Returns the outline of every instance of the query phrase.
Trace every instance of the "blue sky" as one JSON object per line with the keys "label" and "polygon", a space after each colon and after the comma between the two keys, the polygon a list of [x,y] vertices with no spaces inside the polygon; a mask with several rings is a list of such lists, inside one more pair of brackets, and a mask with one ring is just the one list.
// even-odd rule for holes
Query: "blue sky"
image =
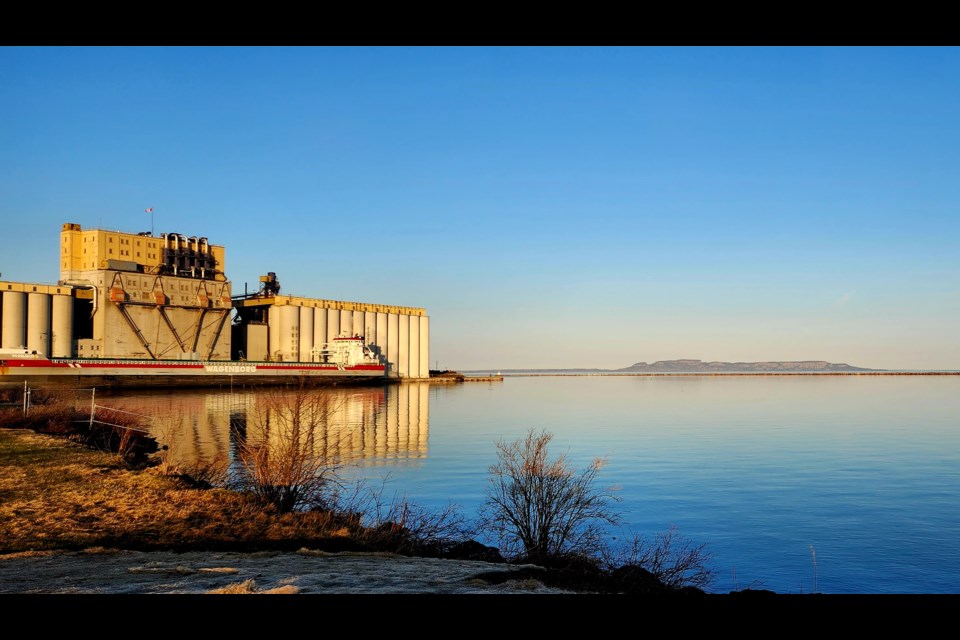
{"label": "blue sky", "polygon": [[960,48],[462,48],[0,47],[0,272],[6,281],[56,282],[57,246],[61,222],[137,232],[151,228],[147,207],[155,208],[155,231],[202,235],[227,248],[227,271],[237,293],[274,270],[288,294],[425,307],[431,318],[431,362],[447,368],[611,367],[678,357],[733,361],[819,359],[879,368],[960,369],[960,120]]}

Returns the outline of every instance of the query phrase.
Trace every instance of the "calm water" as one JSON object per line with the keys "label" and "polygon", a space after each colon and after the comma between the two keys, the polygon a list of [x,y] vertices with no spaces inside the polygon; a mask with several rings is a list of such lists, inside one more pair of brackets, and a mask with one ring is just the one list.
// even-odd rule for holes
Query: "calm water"
{"label": "calm water", "polygon": [[[594,457],[608,458],[600,481],[618,487],[619,509],[629,530],[648,535],[675,526],[688,540],[708,543],[717,577],[711,591],[722,592],[750,586],[786,593],[811,592],[815,583],[814,550],[818,591],[826,593],[960,593],[960,376],[864,376],[686,377],[509,377],[501,383],[472,383],[450,386],[416,383],[382,388],[326,391],[335,399],[336,452],[356,462],[354,473],[371,478],[389,477],[387,487],[427,506],[461,505],[471,517],[482,500],[488,466],[496,461],[494,442],[522,437],[531,426],[553,432],[553,453],[567,452],[578,467]],[[252,393],[180,392],[173,394],[126,394],[116,401],[177,419],[161,429],[174,457],[186,461],[226,459],[232,455],[228,418],[251,414],[258,401]]]}

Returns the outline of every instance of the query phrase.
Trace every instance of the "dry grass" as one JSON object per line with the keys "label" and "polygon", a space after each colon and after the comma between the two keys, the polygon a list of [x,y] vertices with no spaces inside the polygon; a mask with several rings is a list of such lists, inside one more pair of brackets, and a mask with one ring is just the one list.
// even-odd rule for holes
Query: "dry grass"
{"label": "dry grass", "polygon": [[247,594],[296,594],[300,592],[299,588],[293,585],[282,585],[271,589],[261,590],[258,589],[256,583],[252,578],[238,583],[235,583],[205,592],[211,594],[226,594],[230,595]]}
{"label": "dry grass", "polygon": [[115,453],[126,465],[139,467],[145,466],[150,455],[158,450],[157,441],[142,430],[141,421],[143,417],[133,413],[99,407],[91,423],[89,409],[82,410],[56,396],[37,393],[36,397],[44,400],[32,406],[27,416],[18,408],[7,407],[0,410],[0,427],[11,429],[28,429],[39,433],[69,437],[78,442],[100,450]]}
{"label": "dry grass", "polygon": [[30,558],[50,556],[59,552],[51,550],[45,550],[43,551],[27,551],[4,554],[0,555],[0,563],[4,560],[9,560],[25,558]]}
{"label": "dry grass", "polygon": [[114,455],[92,450],[66,440],[22,430],[0,429],[0,553],[58,549],[120,548],[151,549],[296,549],[308,544],[313,547],[332,546],[339,550],[351,547],[350,523],[324,512],[276,514],[253,497],[226,490],[197,490],[180,478],[161,475],[150,470],[134,471],[126,468]]}
{"label": "dry grass", "polygon": [[252,578],[238,583],[235,583],[211,590],[207,591],[208,594],[251,594],[256,593],[256,583]]}
{"label": "dry grass", "polygon": [[[372,492],[373,511],[366,511],[374,526],[362,527],[363,511],[341,508],[341,514],[319,511],[280,513],[254,495],[220,489],[200,489],[182,477],[159,474],[156,468],[132,470],[114,454],[93,450],[65,438],[0,427],[0,560],[65,550],[84,550],[88,553],[112,553],[114,549],[171,550],[235,550],[267,555],[281,551],[297,551],[305,556],[349,550],[434,554],[454,540],[453,534],[460,530],[459,514],[453,508],[433,515],[399,497],[386,501],[382,492]],[[578,590],[610,592],[657,593],[672,587],[694,585],[709,577],[704,549],[670,533],[649,543],[638,538],[628,554],[604,572],[594,564],[570,571],[521,576],[512,573],[503,577],[512,580],[531,578],[521,586],[535,591],[540,584]],[[252,579],[219,588],[211,593],[297,593],[300,589],[288,583],[260,592]],[[131,571],[193,573],[189,567],[153,567],[148,565]],[[234,572],[224,567],[200,571],[228,574]]]}
{"label": "dry grass", "polygon": [[272,595],[293,594],[298,594],[300,591],[300,589],[294,585],[284,585],[277,587],[260,592],[260,593]]}
{"label": "dry grass", "polygon": [[[37,392],[27,417],[16,407],[0,410],[0,553],[52,549],[82,550],[96,548],[198,550],[293,550],[306,546],[334,551],[442,552],[461,522],[452,508],[436,515],[405,500],[384,501],[381,492],[348,492],[338,476],[342,433],[327,428],[333,410],[328,397],[302,385],[296,389],[264,395],[247,437],[245,433],[236,453],[245,471],[229,481],[223,461],[184,469],[157,454],[157,441],[137,429],[143,414],[126,410],[99,408],[92,423],[87,409],[79,409],[75,398]],[[365,523],[362,502],[373,510]]]}

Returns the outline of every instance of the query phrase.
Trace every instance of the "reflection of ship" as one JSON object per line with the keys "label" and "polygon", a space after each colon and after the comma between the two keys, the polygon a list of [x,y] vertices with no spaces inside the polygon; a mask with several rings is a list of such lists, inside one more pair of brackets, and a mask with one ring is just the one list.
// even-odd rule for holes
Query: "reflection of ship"
{"label": "reflection of ship", "polygon": [[60,233],[60,280],[54,285],[1,281],[0,291],[0,382],[97,386],[205,386],[283,383],[304,375],[314,381],[342,382],[383,378],[422,379],[429,378],[429,319],[421,308],[280,295],[280,284],[274,272],[261,277],[261,291],[235,295],[224,271],[225,247],[209,243],[206,237],[83,229],[78,224],[66,223]]}

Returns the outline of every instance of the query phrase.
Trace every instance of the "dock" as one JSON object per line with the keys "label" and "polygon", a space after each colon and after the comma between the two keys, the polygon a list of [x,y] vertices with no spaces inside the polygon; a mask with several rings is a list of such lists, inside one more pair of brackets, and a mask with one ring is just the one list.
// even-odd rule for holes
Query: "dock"
{"label": "dock", "polygon": [[504,376],[499,374],[493,375],[485,375],[471,376],[455,371],[445,371],[441,372],[431,372],[429,380],[432,383],[454,384],[466,382],[503,382]]}

